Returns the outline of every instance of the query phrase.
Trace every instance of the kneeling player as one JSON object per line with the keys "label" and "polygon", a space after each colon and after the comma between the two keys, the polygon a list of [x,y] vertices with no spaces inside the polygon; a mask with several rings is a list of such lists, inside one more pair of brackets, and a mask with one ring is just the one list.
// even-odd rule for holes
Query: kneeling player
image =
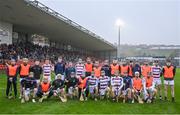
{"label": "kneeling player", "polygon": [[149,72],[147,77],[145,79],[145,83],[144,94],[144,98],[147,103],[151,103],[153,100],[156,94],[157,90],[155,88],[155,84],[153,80],[152,74],[153,73]]}
{"label": "kneeling player", "polygon": [[49,93],[50,95],[50,89],[51,85],[48,79],[49,79],[49,77],[45,77],[47,76],[43,77],[43,80],[40,84],[38,88],[37,95],[36,93],[37,97],[41,98],[39,100],[39,102],[41,102],[45,99],[49,98],[50,97]]}
{"label": "kneeling player", "polygon": [[97,101],[98,91],[98,80],[94,75],[94,71],[92,71],[91,74],[92,75],[88,77],[88,87],[90,94],[91,98],[95,100],[96,101]]}
{"label": "kneeling player", "polygon": [[142,78],[141,80],[139,72],[135,72],[135,77],[133,79],[133,90],[132,88],[133,99],[132,103],[134,103],[134,99],[136,99],[139,103],[143,103],[141,96],[143,86],[142,88],[143,84],[142,83]]}
{"label": "kneeling player", "polygon": [[110,78],[107,76],[105,76],[105,72],[104,70],[101,71],[101,75],[99,79],[99,93],[100,99],[104,99],[105,95],[107,99],[109,99],[110,89],[109,87],[110,83]]}
{"label": "kneeling player", "polygon": [[33,72],[30,72],[28,77],[23,79],[22,81],[21,79],[21,84],[23,91],[23,95],[21,101],[21,103],[25,103],[25,101],[29,101],[29,100],[32,95],[32,102],[35,103],[36,101],[35,102],[35,97],[37,90],[37,83],[35,77],[34,79],[34,75]]}
{"label": "kneeling player", "polygon": [[114,102],[116,100],[118,102],[122,89],[123,85],[123,78],[119,76],[119,71],[117,71],[119,70],[115,71],[115,76],[113,77],[111,77],[111,81],[112,91],[112,96]]}
{"label": "kneeling player", "polygon": [[124,104],[127,100],[129,104],[130,102],[131,104],[132,98],[132,78],[127,74],[129,73],[125,72],[124,73],[123,79],[124,83],[122,90],[124,90],[122,92],[123,98],[123,102]]}
{"label": "kneeling player", "polygon": [[78,80],[75,76],[75,74],[76,73],[72,72],[70,73],[70,77],[66,79],[65,80],[68,92],[68,96],[72,99],[74,97],[78,97]]}
{"label": "kneeling player", "polygon": [[67,102],[66,94],[65,91],[65,87],[63,79],[62,81],[62,76],[63,75],[59,74],[56,76],[56,78],[52,83],[50,92],[49,97],[53,95],[54,96],[58,96],[62,102]]}
{"label": "kneeling player", "polygon": [[85,78],[85,73],[82,73],[84,74],[80,76],[79,79],[78,87],[79,99],[81,101],[85,101],[83,100],[87,101],[88,93],[87,82],[88,78],[86,76]]}

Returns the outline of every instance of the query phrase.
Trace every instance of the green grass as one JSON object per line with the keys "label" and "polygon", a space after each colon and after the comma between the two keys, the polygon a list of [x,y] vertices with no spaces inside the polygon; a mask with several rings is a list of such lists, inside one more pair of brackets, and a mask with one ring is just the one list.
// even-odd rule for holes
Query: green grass
{"label": "green grass", "polygon": [[[3,74],[0,75],[0,92],[1,90],[0,99],[0,113],[9,113],[13,114],[17,113],[31,114],[35,113],[36,114],[47,114],[49,113],[54,114],[58,113],[69,114],[116,114],[138,114],[142,113],[151,114],[176,114],[180,113],[180,90],[178,89],[180,86],[180,69],[178,69],[177,72],[175,80],[175,92],[176,102],[174,103],[170,102],[170,101],[167,102],[156,100],[156,102],[152,104],[139,104],[137,103],[133,104],[129,104],[117,103],[109,101],[99,101],[95,102],[90,100],[86,102],[80,102],[76,100],[68,100],[68,102],[67,103],[63,103],[59,101],[60,100],[54,98],[47,100],[42,103],[34,103],[30,102],[23,104],[21,104],[19,99],[14,99],[8,100],[10,99],[5,98],[6,78],[7,77]],[[170,94],[169,96],[169,100],[171,99]]]}

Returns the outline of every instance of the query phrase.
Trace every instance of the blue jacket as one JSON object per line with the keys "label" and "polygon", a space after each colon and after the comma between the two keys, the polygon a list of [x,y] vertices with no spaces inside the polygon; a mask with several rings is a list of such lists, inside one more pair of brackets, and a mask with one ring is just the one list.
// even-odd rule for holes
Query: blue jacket
{"label": "blue jacket", "polygon": [[63,63],[57,63],[54,68],[54,70],[56,75],[59,74],[64,75],[65,69],[65,64]]}

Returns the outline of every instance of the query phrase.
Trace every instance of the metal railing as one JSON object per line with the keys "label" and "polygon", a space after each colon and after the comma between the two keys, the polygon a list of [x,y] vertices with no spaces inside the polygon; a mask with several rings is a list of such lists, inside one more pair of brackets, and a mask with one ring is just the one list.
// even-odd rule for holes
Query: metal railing
{"label": "metal railing", "polygon": [[77,23],[71,20],[55,11],[48,7],[36,0],[23,0],[29,5],[31,5],[51,15],[52,16],[56,17],[56,18],[61,20],[70,25],[80,30],[80,31],[84,31],[83,32],[88,34],[95,38],[97,38],[97,39],[102,41],[103,42],[104,42],[109,45],[115,48],[117,47],[115,46],[101,37],[97,35],[89,30],[83,27]]}

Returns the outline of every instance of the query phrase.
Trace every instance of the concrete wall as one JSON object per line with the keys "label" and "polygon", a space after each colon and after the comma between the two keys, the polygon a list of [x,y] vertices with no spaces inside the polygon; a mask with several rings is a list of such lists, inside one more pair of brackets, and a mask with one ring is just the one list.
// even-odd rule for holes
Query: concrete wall
{"label": "concrete wall", "polygon": [[0,44],[4,44],[4,43],[8,44],[12,44],[12,27],[13,25],[12,24],[1,21],[0,22]]}

